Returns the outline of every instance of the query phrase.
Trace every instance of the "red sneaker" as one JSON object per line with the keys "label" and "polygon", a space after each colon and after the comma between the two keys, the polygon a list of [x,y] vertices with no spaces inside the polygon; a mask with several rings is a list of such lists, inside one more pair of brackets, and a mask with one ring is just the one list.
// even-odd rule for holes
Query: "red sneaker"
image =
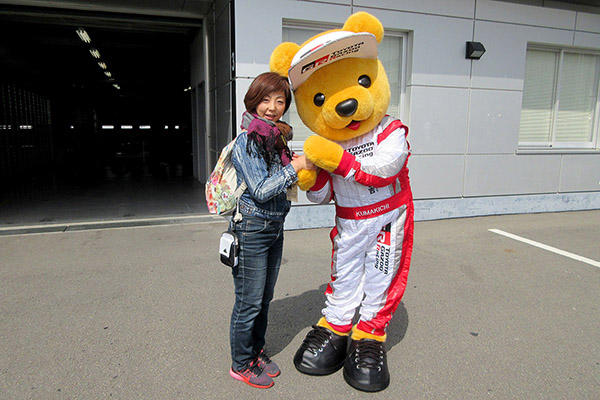
{"label": "red sneaker", "polygon": [[243,382],[253,387],[265,389],[271,387],[274,383],[271,377],[259,366],[257,361],[252,361],[248,367],[239,371],[234,371],[231,367],[230,371],[230,375],[235,379]]}
{"label": "red sneaker", "polygon": [[259,354],[257,358],[258,364],[267,374],[269,376],[273,378],[279,376],[281,372],[277,364],[269,358],[269,356],[265,353],[263,348]]}

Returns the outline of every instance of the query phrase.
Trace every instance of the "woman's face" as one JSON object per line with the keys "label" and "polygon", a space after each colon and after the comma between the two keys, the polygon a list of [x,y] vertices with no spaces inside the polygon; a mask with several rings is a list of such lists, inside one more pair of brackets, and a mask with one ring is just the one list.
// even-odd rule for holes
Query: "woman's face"
{"label": "woman's face", "polygon": [[285,94],[282,92],[272,92],[264,97],[256,108],[256,111],[259,117],[275,122],[279,120],[282,116],[285,110],[286,102]]}

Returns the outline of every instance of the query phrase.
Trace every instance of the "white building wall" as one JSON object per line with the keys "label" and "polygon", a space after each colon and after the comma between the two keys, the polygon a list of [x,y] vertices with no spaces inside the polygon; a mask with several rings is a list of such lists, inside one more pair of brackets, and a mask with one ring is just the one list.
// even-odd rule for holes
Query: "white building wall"
{"label": "white building wall", "polygon": [[600,33],[600,15],[596,14],[582,13],[578,13],[576,23],[576,31],[580,31],[596,33]]}
{"label": "white building wall", "polygon": [[[582,47],[600,50],[600,15],[570,10],[488,0],[341,0],[335,1],[237,0],[235,4],[236,32],[236,70],[237,116],[244,112],[243,97],[252,79],[267,70],[270,53],[282,40],[283,19],[340,24],[353,12],[366,11],[378,17],[385,28],[409,32],[406,92],[408,114],[401,117],[410,127],[409,139],[413,152],[409,164],[416,209],[416,220],[477,215],[600,208],[600,153],[546,152],[529,153],[518,150],[518,136],[527,44],[532,43]],[[302,194],[285,224],[289,228],[333,225],[333,206],[310,206]],[[482,41],[487,51],[480,60],[465,60],[465,41]]]}

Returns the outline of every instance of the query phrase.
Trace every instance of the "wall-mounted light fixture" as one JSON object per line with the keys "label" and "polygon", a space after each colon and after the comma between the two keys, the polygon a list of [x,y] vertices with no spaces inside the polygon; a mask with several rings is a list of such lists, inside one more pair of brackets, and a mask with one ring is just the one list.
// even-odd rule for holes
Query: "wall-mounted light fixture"
{"label": "wall-mounted light fixture", "polygon": [[466,43],[466,58],[469,59],[476,59],[476,60],[480,59],[483,54],[484,54],[486,50],[482,43],[478,42],[468,41]]}

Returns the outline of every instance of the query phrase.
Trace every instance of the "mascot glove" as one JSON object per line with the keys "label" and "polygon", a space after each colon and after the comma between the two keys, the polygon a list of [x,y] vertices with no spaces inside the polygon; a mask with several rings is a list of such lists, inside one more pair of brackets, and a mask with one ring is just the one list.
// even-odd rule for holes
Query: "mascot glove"
{"label": "mascot glove", "polygon": [[297,173],[298,177],[298,186],[301,190],[306,191],[313,187],[315,184],[317,179],[317,175],[318,175],[316,170],[310,170],[302,169]]}
{"label": "mascot glove", "polygon": [[345,177],[353,169],[357,170],[360,167],[355,160],[354,156],[347,152],[338,144],[320,136],[312,135],[304,142],[304,152],[309,159],[317,166],[332,173],[340,175]]}

